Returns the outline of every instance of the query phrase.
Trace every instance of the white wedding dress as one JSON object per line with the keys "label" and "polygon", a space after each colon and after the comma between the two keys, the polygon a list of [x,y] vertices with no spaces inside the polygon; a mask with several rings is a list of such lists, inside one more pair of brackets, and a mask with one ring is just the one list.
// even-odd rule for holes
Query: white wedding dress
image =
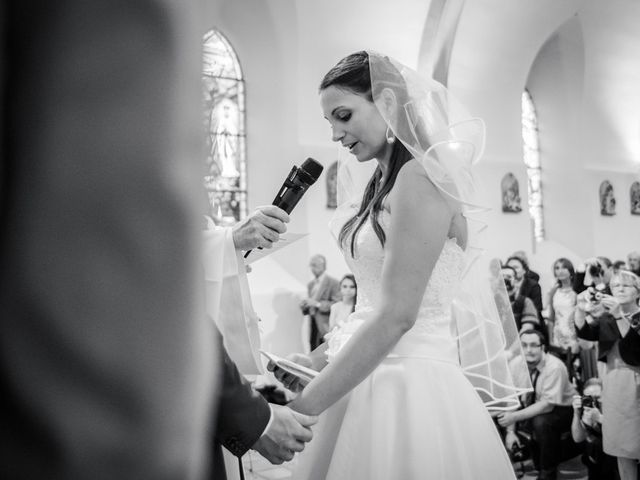
{"label": "white wedding dress", "polygon": [[[314,438],[298,457],[292,480],[415,480],[506,480],[515,478],[508,456],[487,409],[459,366],[457,347],[450,310],[452,299],[463,272],[465,255],[454,239],[449,239],[444,246],[430,278],[414,327],[404,335],[386,359],[360,384],[349,394],[322,414],[314,429]],[[368,221],[357,235],[356,258],[345,252],[346,259],[356,278],[358,287],[358,303],[355,311],[344,324],[329,334],[328,357],[330,361],[361,324],[371,317],[380,296],[380,281],[385,253],[371,225]],[[379,217],[383,229],[389,225],[390,214],[384,210]]]}

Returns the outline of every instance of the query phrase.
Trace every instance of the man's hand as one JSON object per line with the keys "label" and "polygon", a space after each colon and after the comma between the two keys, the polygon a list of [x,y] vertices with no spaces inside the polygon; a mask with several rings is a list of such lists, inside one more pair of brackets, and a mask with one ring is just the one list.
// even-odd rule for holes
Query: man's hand
{"label": "man's hand", "polygon": [[582,418],[582,422],[591,427],[595,427],[597,423],[602,423],[601,414],[597,408],[585,407],[584,412]]}
{"label": "man's hand", "polygon": [[318,418],[315,416],[310,416],[298,413],[285,406],[271,404],[273,419],[268,429],[252,447],[273,464],[280,464],[293,458],[295,452],[302,452],[306,443],[312,439],[313,435],[310,427],[316,423]]}
{"label": "man's hand", "polygon": [[272,205],[258,207],[252,214],[232,228],[233,240],[236,250],[246,251],[256,248],[271,248],[273,244],[279,240],[281,234],[286,232],[287,228],[285,224],[289,222],[289,216],[284,210]]}
{"label": "man's hand", "polygon": [[513,412],[502,412],[498,417],[498,423],[503,427],[507,427],[514,424],[517,421],[516,416]]}
{"label": "man's hand", "polygon": [[572,406],[575,414],[579,415],[582,408],[582,399],[581,395],[574,395],[572,399]]}

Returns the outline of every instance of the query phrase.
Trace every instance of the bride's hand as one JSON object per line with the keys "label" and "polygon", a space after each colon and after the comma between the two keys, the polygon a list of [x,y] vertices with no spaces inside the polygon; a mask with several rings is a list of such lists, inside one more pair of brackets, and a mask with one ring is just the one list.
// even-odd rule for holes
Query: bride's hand
{"label": "bride's hand", "polygon": [[[267,370],[271,371],[279,382],[286,388],[294,393],[298,393],[304,389],[307,384],[307,382],[297,376],[287,372],[271,361],[267,365]],[[305,367],[313,368],[311,357],[301,354],[295,353],[285,357],[289,360]]]}

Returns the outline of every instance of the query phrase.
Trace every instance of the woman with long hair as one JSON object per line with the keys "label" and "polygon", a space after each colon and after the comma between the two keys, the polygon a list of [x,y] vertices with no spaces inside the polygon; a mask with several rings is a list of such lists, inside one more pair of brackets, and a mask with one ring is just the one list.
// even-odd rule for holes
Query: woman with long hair
{"label": "woman with long hair", "polygon": [[[467,219],[473,200],[471,165],[482,150],[483,123],[460,112],[444,87],[379,54],[359,52],[344,58],[324,76],[320,86],[321,108],[332,129],[332,139],[344,146],[359,164],[375,160],[377,167],[363,190],[339,206],[335,220],[341,222],[337,241],[358,283],[358,302],[354,313],[332,333],[324,356],[315,356],[313,367],[321,371],[289,405],[297,412],[322,414],[312,442],[299,458],[295,479],[498,479],[515,478],[509,458],[485,404],[509,408],[515,406],[521,390],[510,384],[507,363],[508,353],[500,323],[486,320],[497,309],[484,308],[482,300],[494,301],[489,282],[478,282],[473,290],[462,288],[473,251]],[[488,372],[504,372],[506,377],[494,380]],[[480,382],[475,391],[470,378]],[[497,343],[481,344],[492,337]],[[515,322],[510,318],[516,340]]]}

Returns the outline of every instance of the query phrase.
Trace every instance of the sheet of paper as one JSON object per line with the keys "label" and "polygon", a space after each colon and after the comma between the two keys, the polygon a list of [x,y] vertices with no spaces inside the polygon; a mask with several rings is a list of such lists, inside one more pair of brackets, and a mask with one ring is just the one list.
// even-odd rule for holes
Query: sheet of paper
{"label": "sheet of paper", "polygon": [[308,235],[308,233],[298,233],[288,232],[280,236],[280,240],[273,244],[272,248],[268,249],[253,249],[249,255],[245,259],[245,264],[251,264],[286,247]]}
{"label": "sheet of paper", "polygon": [[260,353],[279,367],[287,372],[300,378],[307,383],[318,375],[318,372],[271,353],[260,350]]}

